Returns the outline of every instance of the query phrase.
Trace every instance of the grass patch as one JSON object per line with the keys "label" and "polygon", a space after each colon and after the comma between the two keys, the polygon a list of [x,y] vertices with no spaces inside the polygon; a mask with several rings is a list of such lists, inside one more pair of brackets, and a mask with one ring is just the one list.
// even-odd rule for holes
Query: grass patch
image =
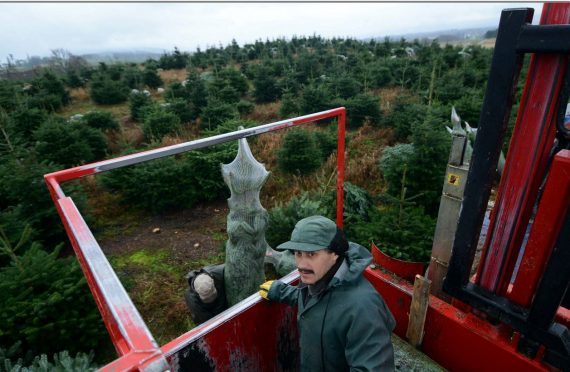
{"label": "grass patch", "polygon": [[188,263],[190,270],[194,270],[203,267],[211,265],[214,265],[222,263],[225,261],[225,252],[220,252],[216,254],[208,257],[207,257],[192,261]]}
{"label": "grass patch", "polygon": [[118,269],[124,269],[134,265],[139,269],[153,273],[175,273],[179,271],[167,262],[169,254],[166,250],[147,250],[143,249],[132,253],[112,257],[114,265]]}
{"label": "grass patch", "polygon": [[184,276],[184,270],[171,256],[169,250],[158,250],[142,249],[135,252],[115,255],[110,260],[126,290],[158,343],[162,345],[168,342],[194,326],[184,300],[184,292],[187,286]]}

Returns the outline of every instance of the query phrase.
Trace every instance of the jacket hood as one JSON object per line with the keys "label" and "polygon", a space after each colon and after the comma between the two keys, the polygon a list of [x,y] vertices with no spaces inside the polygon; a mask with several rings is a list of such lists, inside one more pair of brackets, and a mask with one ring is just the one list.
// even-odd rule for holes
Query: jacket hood
{"label": "jacket hood", "polygon": [[371,262],[372,260],[372,255],[365,247],[353,242],[349,242],[349,247],[344,261],[329,284],[329,286],[335,286],[343,283],[352,282],[359,278],[362,273]]}

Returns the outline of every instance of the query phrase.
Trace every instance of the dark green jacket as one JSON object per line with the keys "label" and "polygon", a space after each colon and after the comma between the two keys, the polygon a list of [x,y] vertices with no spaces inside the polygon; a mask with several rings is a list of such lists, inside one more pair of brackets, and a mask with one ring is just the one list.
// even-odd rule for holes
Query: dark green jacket
{"label": "dark green jacket", "polygon": [[287,303],[292,306],[298,306],[297,320],[300,335],[301,371],[394,371],[394,360],[391,333],[395,325],[395,320],[380,295],[361,274],[371,261],[371,255],[364,247],[350,242],[347,258],[339,268],[325,291],[316,299],[309,297],[305,306],[302,299],[308,289],[302,282],[297,288],[276,280],[272,285],[267,298],[271,300]]}

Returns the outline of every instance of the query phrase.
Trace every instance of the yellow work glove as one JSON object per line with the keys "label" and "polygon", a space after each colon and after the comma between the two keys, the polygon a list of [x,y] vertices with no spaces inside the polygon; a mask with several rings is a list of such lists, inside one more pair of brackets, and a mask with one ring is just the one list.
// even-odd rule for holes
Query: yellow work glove
{"label": "yellow work glove", "polygon": [[274,280],[269,280],[271,281],[266,281],[266,282],[260,285],[259,295],[263,298],[267,300],[268,298],[268,293],[271,286]]}

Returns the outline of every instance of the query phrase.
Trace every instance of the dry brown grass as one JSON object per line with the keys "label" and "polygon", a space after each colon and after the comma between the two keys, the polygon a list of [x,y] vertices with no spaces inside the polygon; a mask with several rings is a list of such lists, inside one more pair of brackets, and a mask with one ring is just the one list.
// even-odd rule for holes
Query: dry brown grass
{"label": "dry brown grass", "polygon": [[490,39],[484,39],[477,44],[485,48],[494,48],[496,42],[496,38],[488,38]]}
{"label": "dry brown grass", "polygon": [[127,117],[121,121],[121,128],[120,132],[114,139],[114,141],[109,141],[109,148],[112,153],[117,153],[129,146],[136,147],[140,146],[144,141],[144,135],[141,127],[136,123],[132,121]]}
{"label": "dry brown grass", "polygon": [[163,70],[158,72],[158,74],[164,82],[166,86],[167,85],[171,84],[173,82],[181,82],[187,79],[187,73],[186,69],[173,69],[171,70]]}
{"label": "dry brown grass", "polygon": [[386,113],[391,111],[395,101],[397,97],[405,93],[405,89],[398,87],[391,87],[389,88],[384,88],[374,91],[374,95],[375,94],[380,96],[380,107],[383,113]]}
{"label": "dry brown grass", "polygon": [[90,99],[89,92],[84,88],[74,88],[69,91],[72,102],[78,102],[89,101]]}
{"label": "dry brown grass", "polygon": [[247,115],[246,119],[252,120],[258,122],[259,124],[263,124],[273,122],[279,120],[279,109],[281,105],[280,100],[279,102],[275,102],[263,104],[256,104],[253,112]]}
{"label": "dry brown grass", "polygon": [[354,132],[349,143],[347,158],[345,169],[345,180],[366,189],[373,194],[377,194],[383,191],[384,185],[381,179],[378,163],[384,149],[387,145],[393,141],[393,134],[391,129],[382,128],[378,129],[369,125],[365,125]]}
{"label": "dry brown grass", "polygon": [[[259,136],[251,146],[254,156],[267,167],[272,173],[264,187],[261,196],[264,207],[268,209],[279,203],[283,203],[305,191],[319,191],[323,192],[333,190],[336,183],[336,167],[337,161],[336,152],[332,154],[315,173],[303,176],[284,173],[277,166],[277,151],[281,148],[283,137],[288,131],[284,130]],[[365,125],[358,130],[350,132],[345,161],[345,180],[366,189],[370,192],[376,194],[382,191],[384,187],[378,167],[378,162],[384,148],[392,141],[393,135],[390,129],[379,129],[369,125]],[[309,125],[304,127],[310,131],[325,130],[314,125]],[[296,127],[288,130],[298,130]]]}

